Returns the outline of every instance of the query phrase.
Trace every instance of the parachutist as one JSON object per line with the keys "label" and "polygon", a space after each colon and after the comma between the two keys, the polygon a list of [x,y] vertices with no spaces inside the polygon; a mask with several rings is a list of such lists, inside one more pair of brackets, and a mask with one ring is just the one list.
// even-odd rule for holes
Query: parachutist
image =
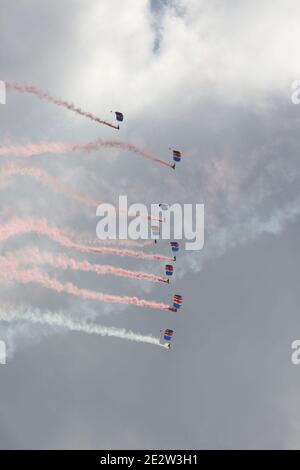
{"label": "parachutist", "polygon": [[[175,330],[167,329],[164,332],[163,339],[167,342],[164,345],[165,348],[170,349],[170,343],[172,339],[174,331]],[[160,330],[161,333],[164,330]]]}
{"label": "parachutist", "polygon": [[174,269],[172,265],[167,264],[165,267],[165,272],[167,276],[172,276],[173,274]]}
{"label": "parachutist", "polygon": [[170,244],[172,252],[178,252],[179,250],[179,243],[177,242],[170,242]]}
{"label": "parachutist", "polygon": [[182,296],[178,294],[175,294],[173,297],[173,307],[175,310],[176,311],[181,308],[182,304]]}

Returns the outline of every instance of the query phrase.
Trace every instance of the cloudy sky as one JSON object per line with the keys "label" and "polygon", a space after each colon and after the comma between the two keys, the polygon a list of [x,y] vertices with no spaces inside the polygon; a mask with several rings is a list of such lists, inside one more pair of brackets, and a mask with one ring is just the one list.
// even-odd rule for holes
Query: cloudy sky
{"label": "cloudy sky", "polygon": [[[28,161],[77,190],[100,201],[116,204],[119,195],[127,195],[130,203],[205,203],[206,238],[203,251],[181,252],[174,281],[169,287],[140,281],[44,268],[52,276],[91,290],[128,295],[169,303],[174,292],[184,295],[184,308],[176,314],[83,300],[31,285],[0,283],[1,303],[13,312],[23,307],[53,312],[59,310],[75,318],[157,336],[161,328],[174,328],[175,336],[171,352],[149,345],[67,331],[21,321],[0,322],[0,333],[9,350],[8,364],[0,366],[0,445],[1,449],[48,448],[86,449],[121,448],[298,448],[300,433],[299,391],[300,368],[291,365],[291,342],[300,338],[299,292],[300,180],[299,145],[300,106],[291,103],[292,83],[299,78],[299,0],[248,0],[231,2],[195,0],[0,0],[0,80],[31,84],[74,103],[104,119],[111,119],[110,109],[123,110],[126,119],[118,132],[26,94],[7,93],[7,104],[0,107],[0,142],[24,144],[48,141],[74,144],[113,138],[131,142],[168,161],[170,147],[182,149],[185,159],[175,172],[125,151],[103,150],[89,154],[43,154]],[[14,217],[47,218],[51,224],[95,237],[97,219],[94,210],[84,208],[25,177],[0,180],[1,217],[4,224]],[[45,238],[27,234],[0,244],[1,255],[32,245],[55,253],[63,250]],[[94,263],[106,263],[159,274],[164,270],[162,264],[93,254],[87,258]],[[167,242],[160,242],[155,250],[168,254]],[[1,156],[1,166],[20,160]],[[66,255],[83,259],[87,257],[63,249]]]}

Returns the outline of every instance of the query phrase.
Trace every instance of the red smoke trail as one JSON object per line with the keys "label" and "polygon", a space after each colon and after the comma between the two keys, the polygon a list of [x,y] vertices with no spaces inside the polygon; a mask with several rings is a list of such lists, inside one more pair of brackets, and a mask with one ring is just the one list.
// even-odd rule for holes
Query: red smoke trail
{"label": "red smoke trail", "polygon": [[45,100],[54,104],[65,108],[85,117],[95,122],[108,126],[112,128],[118,129],[120,127],[99,118],[91,113],[84,111],[80,108],[75,106],[75,105],[64,100],[58,99],[53,97],[47,92],[39,89],[33,86],[24,85],[13,83],[6,83],[6,91],[16,91],[22,93],[27,93],[32,94],[42,100]]}
{"label": "red smoke trail", "polygon": [[[82,205],[96,209],[95,208],[101,203],[93,199],[80,193],[65,185],[42,169],[36,167],[30,166],[26,166],[22,164],[8,164],[0,169],[0,178],[7,178],[16,175],[22,175],[31,177],[35,179],[45,186],[51,189],[55,192],[59,192],[61,193]],[[161,220],[154,217],[152,217],[144,214],[140,214],[140,216],[149,220]],[[127,213],[128,216],[136,216],[136,214]],[[119,213],[126,213],[126,211],[120,210]]]}
{"label": "red smoke trail", "polygon": [[85,253],[100,253],[131,257],[147,260],[166,261],[172,261],[173,258],[157,254],[147,254],[141,251],[137,251],[105,247],[93,247],[82,245],[72,241],[65,233],[56,227],[51,227],[45,219],[15,219],[4,225],[0,226],[0,242],[19,235],[33,232],[42,235],[48,236],[48,237],[62,246]]}
{"label": "red smoke trail", "polygon": [[148,280],[154,282],[166,282],[165,278],[155,275],[142,272],[138,272],[108,265],[92,264],[85,260],[84,261],[80,261],[70,258],[63,254],[55,254],[48,252],[41,251],[35,248],[26,248],[19,251],[7,253],[6,258],[19,264],[32,265],[50,264],[56,268],[65,269],[63,270],[71,269],[77,271],[91,272],[100,275],[110,274],[112,275],[143,280]]}
{"label": "red smoke trail", "polygon": [[61,153],[67,153],[80,152],[89,153],[94,152],[102,148],[117,148],[134,153],[159,164],[172,168],[172,164],[166,162],[158,158],[147,153],[133,144],[119,141],[105,141],[99,138],[97,141],[84,144],[70,144],[58,143],[42,142],[35,144],[4,145],[0,146],[0,156],[12,156],[26,158],[45,153],[50,153],[54,154]]}
{"label": "red smoke trail", "polygon": [[78,242],[88,245],[91,247],[96,247],[100,245],[120,245],[133,247],[142,248],[150,246],[153,246],[153,240],[147,240],[141,241],[116,239],[117,240],[107,239],[103,240],[95,238],[96,239],[91,239],[89,235],[87,234],[83,234],[85,235],[80,234],[77,238]]}
{"label": "red smoke trail", "polygon": [[55,178],[50,175],[45,171],[39,168],[30,166],[25,166],[21,164],[8,164],[0,169],[0,178],[7,178],[16,175],[22,175],[31,177],[35,179],[45,186],[51,189],[55,192],[59,192],[79,203],[85,205],[89,207],[96,208],[99,203],[95,200],[87,196],[81,194],[73,190],[59,181]]}
{"label": "red smoke trail", "polygon": [[112,295],[80,288],[71,283],[62,284],[59,280],[50,277],[37,269],[25,270],[19,269],[18,264],[1,256],[0,261],[0,266],[1,270],[0,275],[0,279],[4,281],[13,281],[25,284],[32,283],[36,283],[48,289],[51,289],[59,293],[64,293],[76,296],[85,299],[95,300],[113,303],[117,303],[137,306],[147,308],[165,310],[165,311],[170,309],[169,305],[153,301],[149,301],[135,297]]}

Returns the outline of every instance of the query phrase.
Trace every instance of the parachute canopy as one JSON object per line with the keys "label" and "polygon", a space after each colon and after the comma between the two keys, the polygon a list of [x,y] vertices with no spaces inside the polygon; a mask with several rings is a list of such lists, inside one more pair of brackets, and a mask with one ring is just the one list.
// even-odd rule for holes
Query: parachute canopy
{"label": "parachute canopy", "polygon": [[182,296],[177,294],[175,294],[173,298],[173,304],[174,308],[179,309],[181,307],[182,303]]}
{"label": "parachute canopy", "polygon": [[166,329],[164,333],[164,340],[170,342],[172,338],[174,331],[175,330]]}
{"label": "parachute canopy", "polygon": [[120,122],[122,122],[124,118],[124,117],[123,113],[119,112],[116,111],[115,114],[116,116],[116,120]]}
{"label": "parachute canopy", "polygon": [[158,226],[151,226],[151,231],[152,237],[155,241],[155,243],[157,243],[157,239],[159,239],[160,234],[160,230]]}
{"label": "parachute canopy", "polygon": [[173,150],[173,160],[176,162],[180,162],[181,160],[181,152],[176,150]]}
{"label": "parachute canopy", "polygon": [[169,209],[169,205],[165,203],[160,203],[159,206],[162,210],[168,210]]}
{"label": "parachute canopy", "polygon": [[170,244],[172,252],[178,252],[179,250],[179,243],[177,242],[170,242]]}
{"label": "parachute canopy", "polygon": [[167,276],[172,276],[173,274],[174,269],[172,265],[166,265],[165,267],[165,271]]}
{"label": "parachute canopy", "polygon": [[151,231],[153,235],[160,235],[160,228],[157,226],[151,226]]}

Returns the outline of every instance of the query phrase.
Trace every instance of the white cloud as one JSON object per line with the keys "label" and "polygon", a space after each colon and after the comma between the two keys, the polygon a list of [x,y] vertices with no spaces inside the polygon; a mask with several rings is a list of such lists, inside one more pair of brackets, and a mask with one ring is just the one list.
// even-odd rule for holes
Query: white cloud
{"label": "white cloud", "polygon": [[258,103],[265,97],[278,92],[289,95],[291,82],[299,76],[298,53],[300,5],[296,0],[285,1],[279,0],[232,2],[193,0],[179,0],[158,12],[161,38],[159,50],[154,54],[153,49],[156,35],[155,26],[156,19],[146,0],[130,0],[126,3],[119,0],[90,1],[89,7],[80,15],[77,38],[74,46],[78,52],[79,69],[71,68],[69,72],[69,84],[75,96],[83,94],[87,104],[100,105],[104,108],[111,106],[122,106],[132,113],[142,113],[146,107],[156,107],[162,100],[172,108],[179,102],[186,107],[208,96],[234,103]]}

